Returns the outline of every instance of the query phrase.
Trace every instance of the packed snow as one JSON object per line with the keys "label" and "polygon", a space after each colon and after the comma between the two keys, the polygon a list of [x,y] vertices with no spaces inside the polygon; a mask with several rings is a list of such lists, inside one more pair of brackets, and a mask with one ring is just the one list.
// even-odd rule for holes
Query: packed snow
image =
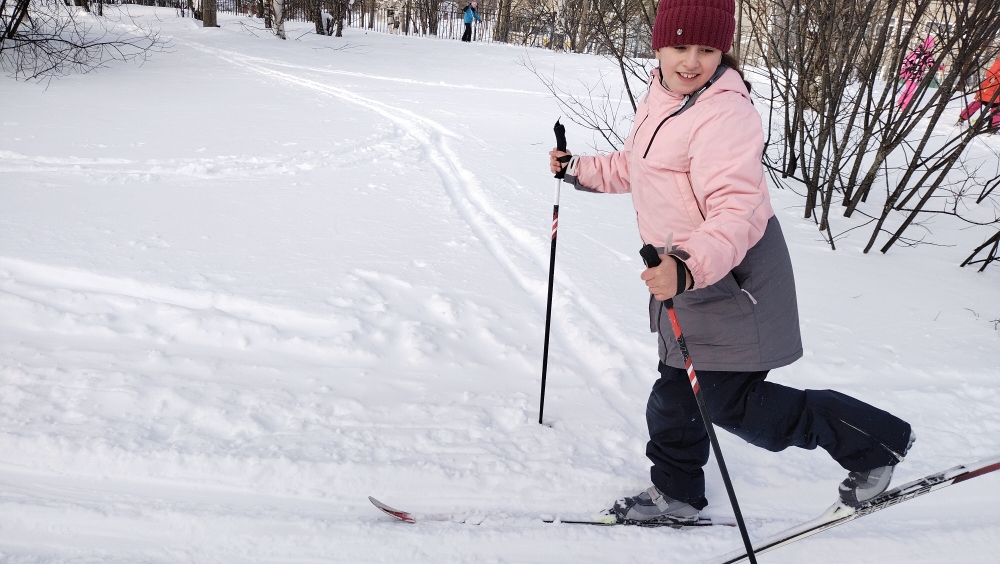
{"label": "packed snow", "polygon": [[[222,15],[220,29],[205,29],[169,9],[129,8],[140,20],[158,28],[171,46],[141,65],[121,65],[41,83],[0,81],[0,562],[403,562],[414,563],[699,562],[742,547],[737,528],[654,529],[546,524],[540,518],[590,514],[648,486],[644,408],[656,371],[656,341],[649,328],[634,212],[629,198],[562,191],[551,348],[543,426],[537,423],[553,186],[547,166],[559,106],[526,64],[574,89],[616,70],[600,57],[345,30],[343,39],[314,35],[309,24],[290,24],[288,42],[251,29],[252,20]],[[895,413],[913,424],[918,439],[893,483],[1000,454],[1000,267],[980,273],[957,265],[991,233],[938,218],[925,227],[938,243],[864,255],[867,231],[857,229],[830,251],[793,191],[771,189],[795,267],[806,357],[769,377],[798,388],[837,389]],[[1000,472],[883,511],[760,557],[761,563],[996,562],[1000,530]],[[823,513],[846,473],[821,450],[768,453],[722,431],[721,444],[752,539],[759,539]],[[368,502],[369,494],[401,509],[465,516],[467,522],[404,524],[385,516]],[[715,461],[708,465],[708,517],[733,517]],[[592,134],[568,123],[569,149],[591,153]]]}

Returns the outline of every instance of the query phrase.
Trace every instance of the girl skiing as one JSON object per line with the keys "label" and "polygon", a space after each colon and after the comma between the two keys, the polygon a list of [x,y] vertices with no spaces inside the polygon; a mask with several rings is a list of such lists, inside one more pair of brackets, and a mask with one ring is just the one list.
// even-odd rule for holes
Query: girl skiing
{"label": "girl skiing", "polygon": [[650,489],[616,501],[611,510],[621,523],[693,522],[706,505],[704,475],[710,444],[662,301],[672,297],[712,420],[721,427],[762,448],[778,452],[786,447],[823,448],[850,473],[838,489],[843,503],[858,505],[887,489],[894,466],[902,460],[914,438],[909,424],[890,414],[833,390],[799,390],[766,381],[769,370],[790,364],[802,355],[792,267],[780,226],[772,209],[761,159],[764,143],[763,129],[735,60],[729,54],[735,28],[734,0],[660,0],[651,41],[658,63],[622,150],[603,156],[576,156],[555,149],[550,152],[550,168],[581,191],[631,194],[643,242],[657,246],[663,263],[640,274],[651,294],[649,308],[651,330],[658,333],[660,375],[649,396],[646,415],[650,438],[645,452],[652,462]]}

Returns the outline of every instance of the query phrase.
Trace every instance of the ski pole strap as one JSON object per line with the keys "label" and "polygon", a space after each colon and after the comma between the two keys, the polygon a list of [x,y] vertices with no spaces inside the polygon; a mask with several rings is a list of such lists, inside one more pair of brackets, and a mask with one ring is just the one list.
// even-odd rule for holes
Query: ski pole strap
{"label": "ski pole strap", "polygon": [[677,287],[675,296],[684,292],[687,288],[687,282],[686,278],[687,274],[687,270],[685,265],[682,261],[675,257],[671,257],[675,260],[677,276]]}
{"label": "ski pole strap", "polygon": [[[569,167],[567,166],[562,166],[559,171],[553,176],[557,179],[563,179],[565,176]],[[563,164],[568,163],[572,160],[572,155],[567,154],[557,158],[558,162]]]}

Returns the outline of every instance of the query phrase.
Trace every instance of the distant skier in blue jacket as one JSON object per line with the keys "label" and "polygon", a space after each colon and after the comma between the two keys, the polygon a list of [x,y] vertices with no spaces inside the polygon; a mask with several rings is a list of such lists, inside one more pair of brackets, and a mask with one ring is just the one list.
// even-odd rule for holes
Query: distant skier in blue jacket
{"label": "distant skier in blue jacket", "polygon": [[475,0],[468,4],[464,10],[464,20],[465,28],[461,40],[465,42],[470,42],[472,34],[472,21],[482,22],[477,11],[477,3]]}

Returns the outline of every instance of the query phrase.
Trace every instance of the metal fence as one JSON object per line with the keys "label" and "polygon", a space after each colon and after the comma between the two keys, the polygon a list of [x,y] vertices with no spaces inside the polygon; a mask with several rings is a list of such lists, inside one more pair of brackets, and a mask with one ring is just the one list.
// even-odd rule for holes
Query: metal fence
{"label": "metal fence", "polygon": [[[464,32],[464,11],[454,6],[440,8],[432,16],[405,4],[398,8],[386,8],[366,9],[362,6],[351,10],[345,22],[346,26],[368,29],[385,33],[436,37],[444,39],[460,39]],[[537,47],[550,47],[556,34],[556,12],[546,12],[539,17],[529,18],[512,18],[507,30],[506,43]],[[484,42],[504,42],[498,27],[498,15],[496,10],[479,11],[480,21],[471,23],[471,41]]]}
{"label": "metal fence", "polygon": [[[464,32],[464,12],[460,9],[452,7],[438,10],[432,19],[405,5],[400,8],[382,8],[365,11],[361,9],[349,12],[345,25],[356,28],[368,29],[385,33],[431,37],[437,37],[443,39],[460,39]],[[545,21],[532,25],[523,25],[527,22],[515,22],[510,28],[507,42],[539,47],[548,47],[554,32],[555,13],[550,13]],[[471,41],[493,43],[501,40],[497,31],[497,11],[483,11],[478,14],[481,21],[471,23]]]}
{"label": "metal fence", "polygon": [[[446,39],[461,39],[465,30],[465,10],[452,3],[444,3],[431,13],[416,2],[404,2],[394,8],[379,7],[375,0],[358,0],[350,4],[344,19],[344,26],[384,33]],[[556,12],[536,11],[533,15],[512,15],[505,34],[500,31],[497,9],[479,11],[479,21],[473,21],[471,41],[489,43],[500,42],[531,47],[550,48],[564,41],[558,29]],[[217,13],[254,17],[262,17],[265,4],[258,0],[216,0]],[[285,21],[315,22],[317,0],[284,0]],[[201,18],[201,0],[113,0],[107,3],[133,4],[190,10],[195,18]],[[319,7],[325,12],[334,12],[334,0],[319,0]]]}
{"label": "metal fence", "polygon": [[[377,32],[458,40],[464,33],[464,10],[452,3],[442,4],[435,10],[430,10],[416,2],[405,2],[395,7],[379,6],[375,0],[361,0],[351,3],[345,15],[344,26]],[[496,10],[479,11],[480,20],[472,23],[471,40],[478,42],[505,42],[511,44],[547,48],[557,43],[557,13],[541,11],[530,15],[517,16],[512,14],[504,35],[499,28],[498,14]],[[284,21],[315,22],[317,0],[283,0]],[[264,7],[260,0],[217,0],[217,12],[261,18]],[[118,0],[124,3],[189,9],[196,18],[200,18],[200,0]],[[326,13],[336,13],[336,6],[333,0],[319,0],[319,8]]]}
{"label": "metal fence", "polygon": [[[405,5],[400,8],[386,8],[366,9],[362,6],[349,11],[344,26],[372,30],[378,32],[405,35],[438,37],[444,39],[460,39],[464,33],[464,12],[456,8],[438,10],[434,17],[429,17]],[[493,42],[495,34],[495,12],[479,12],[480,22],[474,21],[471,25],[471,40],[481,42]]]}

